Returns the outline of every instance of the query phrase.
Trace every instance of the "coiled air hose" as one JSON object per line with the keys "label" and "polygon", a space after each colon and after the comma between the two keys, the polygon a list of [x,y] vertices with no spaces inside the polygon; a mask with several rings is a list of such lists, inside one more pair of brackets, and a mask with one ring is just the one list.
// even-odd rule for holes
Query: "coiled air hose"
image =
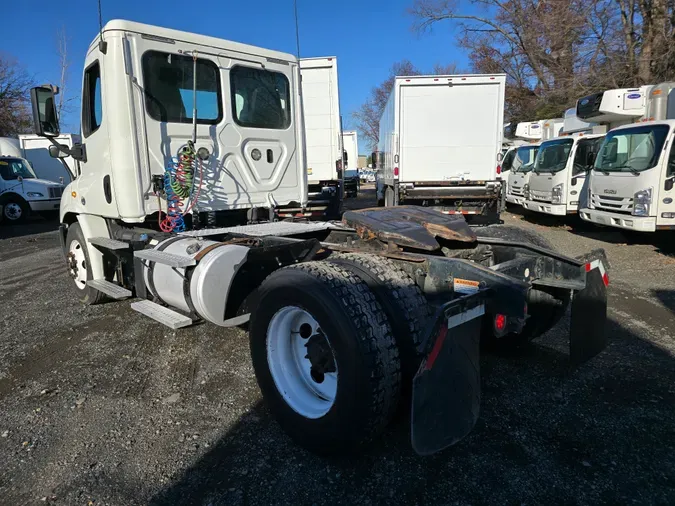
{"label": "coiled air hose", "polygon": [[[166,194],[167,206],[166,216],[162,220],[160,215],[159,227],[164,232],[181,232],[185,230],[184,216],[193,208],[199,197],[203,177],[201,159],[199,163],[200,179],[195,196],[192,195],[195,188],[194,183],[194,174],[197,156],[193,140],[189,142],[179,151],[176,162],[171,162],[164,172],[164,189]],[[184,209],[184,201],[189,198],[191,203]]]}

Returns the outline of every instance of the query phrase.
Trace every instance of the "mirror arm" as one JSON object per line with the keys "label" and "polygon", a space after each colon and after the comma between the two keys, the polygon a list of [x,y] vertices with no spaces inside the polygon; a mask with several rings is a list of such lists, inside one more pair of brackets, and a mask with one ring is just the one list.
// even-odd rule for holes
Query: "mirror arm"
{"label": "mirror arm", "polygon": [[66,153],[70,156],[76,160],[81,161],[86,163],[86,152],[85,145],[81,143],[77,143],[70,147],[58,143],[55,139],[51,137],[47,137],[48,140],[61,151]]}

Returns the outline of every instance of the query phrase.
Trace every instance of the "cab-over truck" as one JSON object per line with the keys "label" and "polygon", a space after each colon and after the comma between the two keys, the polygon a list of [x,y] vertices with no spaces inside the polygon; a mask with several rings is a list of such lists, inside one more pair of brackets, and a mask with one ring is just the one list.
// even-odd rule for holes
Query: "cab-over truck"
{"label": "cab-over truck", "polygon": [[[78,297],[89,305],[111,299],[135,299],[131,308],[175,330],[201,319],[223,327],[248,325],[252,362],[263,397],[281,426],[300,444],[320,454],[357,451],[386,427],[400,403],[410,403],[412,444],[420,454],[430,454],[457,442],[471,430],[478,418],[480,396],[479,339],[499,339],[507,345],[543,334],[571,307],[571,357],[580,362],[599,352],[605,344],[607,265],[601,249],[575,259],[556,253],[542,237],[502,225],[471,229],[462,216],[450,216],[414,205],[345,213],[341,222],[274,221],[273,206],[307,201],[298,62],[294,56],[219,39],[115,19],[106,24],[87,51],[83,82],[82,143],[71,148],[55,144],[50,151],[54,156],[74,155],[81,168],[62,199],[60,234],[67,269]],[[37,87],[31,92],[36,133],[51,138],[59,134],[52,87]]]}

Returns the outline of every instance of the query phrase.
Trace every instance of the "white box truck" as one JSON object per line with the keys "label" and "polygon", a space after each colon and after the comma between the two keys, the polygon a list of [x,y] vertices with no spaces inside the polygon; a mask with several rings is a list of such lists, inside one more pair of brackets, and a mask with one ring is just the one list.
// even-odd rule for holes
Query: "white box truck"
{"label": "white box truck", "polygon": [[378,160],[383,170],[384,206],[411,204],[435,207],[447,214],[484,215],[496,219],[503,206],[502,182],[497,179],[497,168],[502,149],[505,84],[505,75],[437,75],[424,76],[396,77],[392,91],[380,121]]}
{"label": "white box truck", "polygon": [[342,158],[342,144],[338,79],[337,58],[333,57],[318,57],[299,59],[302,88],[302,97],[305,131],[309,207],[304,210],[295,210],[287,209],[278,211],[280,217],[297,216],[300,212],[304,217],[317,216],[332,219],[337,218],[341,211],[341,190],[339,168]]}
{"label": "white box truck", "polygon": [[[659,230],[675,230],[675,191],[673,187],[675,172],[675,102],[672,91],[675,86],[672,82],[649,87],[644,108],[645,116],[641,121],[611,129],[600,149],[593,168],[590,173],[586,205],[580,209],[580,218],[597,224],[644,232],[653,232]],[[603,104],[622,94],[610,89],[593,102]],[[597,115],[593,109],[585,111],[588,115]],[[610,122],[613,118],[605,112],[605,120]],[[638,95],[641,90],[631,90],[631,94]]]}
{"label": "white box truck", "polygon": [[[50,156],[49,152],[49,148],[52,144],[49,140],[39,136],[31,134],[19,135],[19,142],[24,158],[30,162],[38,178],[61,183],[61,184],[70,182],[72,178],[71,173],[61,162],[61,161]],[[82,141],[78,134],[62,134],[53,139],[58,143],[70,147]],[[77,161],[70,156],[66,156],[63,160],[71,170],[77,173]]]}
{"label": "white box truck", "polygon": [[345,169],[343,173],[344,197],[356,197],[360,186],[360,181],[358,167],[358,133],[355,131],[344,131],[342,136],[344,149],[344,158]]}

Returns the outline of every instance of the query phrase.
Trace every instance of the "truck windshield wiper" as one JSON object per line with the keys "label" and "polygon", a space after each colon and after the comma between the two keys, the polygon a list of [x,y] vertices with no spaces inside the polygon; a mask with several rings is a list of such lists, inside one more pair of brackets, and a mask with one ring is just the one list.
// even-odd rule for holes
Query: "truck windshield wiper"
{"label": "truck windshield wiper", "polygon": [[634,175],[639,175],[640,173],[640,171],[629,165],[626,165],[622,166],[612,168],[614,169],[629,169],[630,172]]}

